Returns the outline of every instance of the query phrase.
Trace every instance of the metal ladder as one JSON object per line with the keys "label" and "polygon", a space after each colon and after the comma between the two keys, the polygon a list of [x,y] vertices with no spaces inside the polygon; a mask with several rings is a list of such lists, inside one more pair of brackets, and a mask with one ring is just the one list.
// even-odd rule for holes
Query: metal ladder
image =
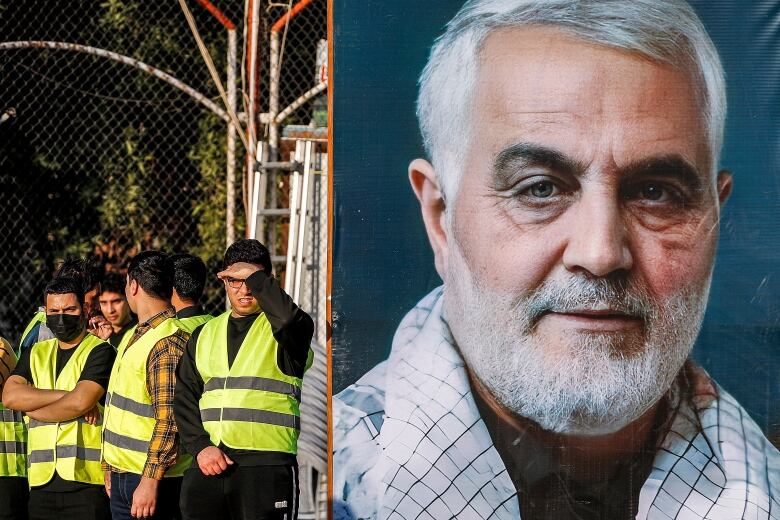
{"label": "metal ladder", "polygon": [[[258,239],[267,246],[272,256],[272,263],[286,265],[284,289],[296,302],[301,300],[301,283],[307,263],[307,236],[312,215],[312,202],[311,189],[313,176],[317,173],[315,166],[321,159],[316,151],[316,142],[309,140],[301,139],[296,141],[295,150],[291,155],[290,161],[264,161],[268,153],[268,146],[264,143],[259,143],[253,175],[252,194],[250,204],[249,237]],[[289,207],[270,207],[265,204],[270,190],[276,190],[276,179],[279,174],[290,175],[290,186]],[[276,255],[275,233],[266,224],[266,219],[290,218],[286,256]],[[271,204],[275,204],[279,197],[271,196]]]}

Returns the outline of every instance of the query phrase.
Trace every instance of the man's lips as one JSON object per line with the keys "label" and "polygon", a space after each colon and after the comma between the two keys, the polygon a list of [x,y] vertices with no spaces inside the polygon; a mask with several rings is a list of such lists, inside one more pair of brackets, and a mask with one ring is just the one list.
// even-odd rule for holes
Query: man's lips
{"label": "man's lips", "polygon": [[551,310],[544,313],[540,320],[549,319],[562,322],[572,328],[585,329],[599,331],[619,331],[644,325],[644,321],[641,317],[629,314],[619,310],[603,309],[575,309],[555,311]]}

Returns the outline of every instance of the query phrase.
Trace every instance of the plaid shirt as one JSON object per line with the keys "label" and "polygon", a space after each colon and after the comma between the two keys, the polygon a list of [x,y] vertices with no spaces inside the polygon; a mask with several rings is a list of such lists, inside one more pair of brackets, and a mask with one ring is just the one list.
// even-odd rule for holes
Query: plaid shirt
{"label": "plaid shirt", "polygon": [[[174,465],[177,459],[179,443],[173,412],[173,397],[176,380],[175,371],[179,360],[184,352],[189,334],[180,330],[172,335],[158,341],[151,350],[147,362],[146,386],[151,398],[154,416],[156,421],[150,441],[146,461],[141,476],[161,480],[167,469]],[[147,331],[159,325],[165,320],[176,316],[174,308],[169,308],[164,311],[139,324],[128,343],[128,350]],[[118,471],[106,465],[105,469]]]}

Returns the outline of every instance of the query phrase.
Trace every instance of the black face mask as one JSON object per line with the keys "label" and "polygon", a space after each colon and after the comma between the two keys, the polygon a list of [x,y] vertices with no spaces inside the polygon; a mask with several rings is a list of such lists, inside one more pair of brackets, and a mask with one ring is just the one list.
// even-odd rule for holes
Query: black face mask
{"label": "black face mask", "polygon": [[53,314],[46,316],[46,324],[58,340],[65,342],[69,342],[75,339],[83,332],[85,324],[81,314],[76,315],[70,314]]}

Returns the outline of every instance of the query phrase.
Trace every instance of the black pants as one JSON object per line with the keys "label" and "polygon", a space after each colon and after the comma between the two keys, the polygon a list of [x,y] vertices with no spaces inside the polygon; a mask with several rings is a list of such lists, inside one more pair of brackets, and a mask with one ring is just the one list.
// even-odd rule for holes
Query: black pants
{"label": "black pants", "polygon": [[[131,520],[132,497],[141,480],[141,476],[137,474],[111,472],[111,496],[110,501],[112,520]],[[179,501],[182,478],[164,478],[159,482],[155,513],[149,520],[179,520],[181,516],[179,510]]]}
{"label": "black pants", "polygon": [[75,491],[63,492],[45,491],[37,489],[30,489],[28,511],[30,520],[64,520],[68,519],[89,520],[111,520],[109,502],[103,486],[91,485],[89,487]]}
{"label": "black pants", "polygon": [[27,508],[29,492],[27,479],[22,477],[0,477],[0,520],[27,520]]}
{"label": "black pants", "polygon": [[297,519],[299,494],[297,466],[254,466],[242,467],[235,464],[218,476],[204,476],[195,462],[185,473],[181,493],[181,506],[183,520],[293,520]]}

